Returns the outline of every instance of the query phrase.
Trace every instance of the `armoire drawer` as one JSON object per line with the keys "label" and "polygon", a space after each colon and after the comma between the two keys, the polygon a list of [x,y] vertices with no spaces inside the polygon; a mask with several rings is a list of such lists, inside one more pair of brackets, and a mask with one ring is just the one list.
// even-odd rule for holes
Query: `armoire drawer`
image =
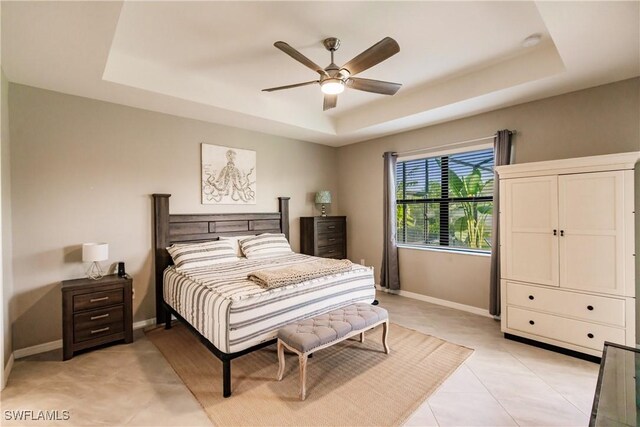
{"label": "armoire drawer", "polygon": [[510,282],[506,282],[507,305],[517,306],[529,309],[538,310],[581,319],[592,322],[604,323],[621,327],[625,327],[625,300],[621,299],[590,295],[568,291],[560,290],[556,288],[552,289],[537,286],[533,286]]}
{"label": "armoire drawer", "polygon": [[625,330],[621,329],[562,317],[508,306],[507,311],[507,328],[576,345],[596,350],[602,350],[605,340],[625,345]]}

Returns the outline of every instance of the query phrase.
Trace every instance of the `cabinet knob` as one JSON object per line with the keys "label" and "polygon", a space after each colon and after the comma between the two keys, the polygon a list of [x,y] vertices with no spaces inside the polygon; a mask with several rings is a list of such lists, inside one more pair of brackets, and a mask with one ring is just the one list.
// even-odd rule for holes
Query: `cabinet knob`
{"label": "cabinet knob", "polygon": [[564,230],[560,230],[560,236],[564,236]]}
{"label": "cabinet knob", "polygon": [[534,325],[536,323],[532,320],[530,320],[529,323],[530,325]]}
{"label": "cabinet knob", "polygon": [[553,231],[553,235],[556,236],[557,236],[557,229],[554,229]]}
{"label": "cabinet knob", "polygon": [[529,300],[534,300],[535,299],[533,295],[530,295],[528,296]]}
{"label": "cabinet knob", "polygon": [[591,305],[588,305],[587,308],[589,311],[593,311],[594,309],[595,308]]}
{"label": "cabinet knob", "polygon": [[588,333],[587,335],[589,339],[590,337],[590,339],[594,338],[594,335],[592,333]]}

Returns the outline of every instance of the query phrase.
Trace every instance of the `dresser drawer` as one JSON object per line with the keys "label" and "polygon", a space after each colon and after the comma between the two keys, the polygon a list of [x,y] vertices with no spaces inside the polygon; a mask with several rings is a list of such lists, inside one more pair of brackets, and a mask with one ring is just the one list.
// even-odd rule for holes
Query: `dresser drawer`
{"label": "dresser drawer", "polygon": [[592,322],[598,322],[623,327],[625,326],[625,300],[584,294],[560,290],[507,282],[506,286],[507,298],[507,304],[535,310],[539,310],[556,314],[573,317]]}
{"label": "dresser drawer", "polygon": [[341,234],[335,233],[330,233],[326,234],[318,234],[317,245],[318,247],[322,247],[334,245],[341,245],[344,243],[344,239]]}
{"label": "dresser drawer", "polygon": [[74,315],[74,332],[94,329],[115,323],[122,323],[124,316],[124,305],[119,305],[113,307],[82,312],[82,313]]}
{"label": "dresser drawer", "polygon": [[[124,331],[124,324],[121,319],[121,321],[111,321],[107,323],[100,325],[94,325],[96,326],[80,329],[74,328],[74,341],[76,343],[101,337],[119,333]],[[89,326],[85,324],[84,327]]]}
{"label": "dresser drawer", "polygon": [[343,249],[343,244],[333,245],[321,247],[318,248],[318,255],[316,256],[328,258],[343,259],[345,256]]}
{"label": "dresser drawer", "polygon": [[123,303],[123,289],[116,289],[114,290],[94,292],[86,294],[75,295],[73,298],[73,308],[74,312],[77,311],[97,308]]}
{"label": "dresser drawer", "polygon": [[342,235],[344,231],[344,225],[345,225],[343,221],[320,221],[317,225],[317,229],[318,235],[323,234],[327,234]]}
{"label": "dresser drawer", "polygon": [[622,329],[565,318],[553,315],[507,306],[507,328],[516,330],[539,336],[553,339],[595,350],[602,350],[605,340],[625,345],[625,331]]}

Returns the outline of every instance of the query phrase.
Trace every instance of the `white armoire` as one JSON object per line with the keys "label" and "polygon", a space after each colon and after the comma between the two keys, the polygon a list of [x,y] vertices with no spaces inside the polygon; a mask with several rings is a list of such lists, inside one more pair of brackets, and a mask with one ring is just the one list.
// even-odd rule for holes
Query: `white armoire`
{"label": "white armoire", "polygon": [[604,342],[609,341],[635,347],[636,340],[635,271],[634,166],[640,157],[640,153],[628,153],[511,165],[496,167],[500,180],[500,187],[501,319],[502,331],[508,336],[516,336],[595,356],[601,356]]}

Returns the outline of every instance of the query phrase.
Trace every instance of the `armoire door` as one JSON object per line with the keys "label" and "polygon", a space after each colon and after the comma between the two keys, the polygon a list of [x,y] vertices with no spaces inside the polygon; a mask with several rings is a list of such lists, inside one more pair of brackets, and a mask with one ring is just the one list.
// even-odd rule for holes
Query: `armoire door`
{"label": "armoire door", "polygon": [[554,286],[559,286],[558,271],[558,195],[557,176],[542,176],[529,178],[508,179],[501,181],[501,230],[503,278],[507,279]]}
{"label": "armoire door", "polygon": [[618,294],[624,294],[624,214],[623,210],[624,184],[624,171],[613,171],[559,176],[560,280],[560,287]]}

